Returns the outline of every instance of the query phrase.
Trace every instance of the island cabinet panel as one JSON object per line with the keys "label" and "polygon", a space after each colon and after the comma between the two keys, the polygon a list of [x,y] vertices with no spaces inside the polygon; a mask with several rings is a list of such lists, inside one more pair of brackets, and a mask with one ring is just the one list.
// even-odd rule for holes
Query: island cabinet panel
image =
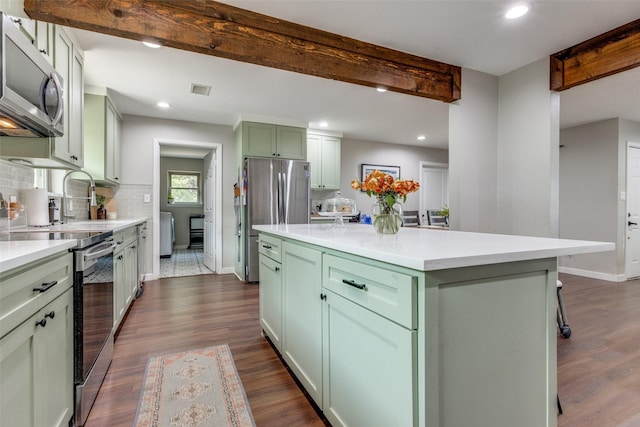
{"label": "island cabinet panel", "polygon": [[291,243],[285,241],[282,246],[283,288],[283,311],[282,356],[287,364],[315,402],[322,408],[322,302],[321,298],[322,258],[322,252],[308,247]]}
{"label": "island cabinet panel", "polygon": [[259,308],[260,323],[264,334],[269,337],[271,341],[278,351],[282,351],[282,273],[281,256],[282,240],[261,234],[259,244],[259,275],[260,279]]}
{"label": "island cabinet panel", "polygon": [[418,426],[418,399],[414,392],[417,388],[417,364],[413,355],[416,348],[417,332],[401,326],[330,291],[326,295],[323,316],[323,412],[333,426],[366,426],[370,427],[405,426]]}
{"label": "island cabinet panel", "polygon": [[[394,263],[345,251],[345,235],[367,241],[361,236],[368,231],[360,226],[349,227],[338,236],[318,227],[316,236],[312,225],[287,225],[286,231],[270,233],[260,225],[261,239],[281,239],[282,279],[282,357],[333,426],[455,427],[480,426],[557,427],[556,342],[556,299],[557,257],[510,261],[511,254],[493,263],[421,270],[403,265],[401,260]],[[410,243],[411,238],[441,238],[443,233],[411,229],[396,236]],[[261,273],[260,282],[278,282],[266,268]],[[456,245],[468,242],[468,234],[452,234]],[[438,268],[443,261],[435,255]],[[272,310],[277,314],[277,302]]]}
{"label": "island cabinet panel", "polygon": [[[433,380],[426,383],[426,396],[436,394],[439,398],[439,422],[441,426],[512,426],[531,427],[556,425],[556,275],[555,259],[549,262],[533,261],[428,273],[428,283],[437,287],[437,304],[430,312],[427,306],[427,323],[438,323],[438,335],[427,336],[427,347],[438,348],[438,358],[427,359],[426,372]],[[426,407],[433,403],[426,399]]]}

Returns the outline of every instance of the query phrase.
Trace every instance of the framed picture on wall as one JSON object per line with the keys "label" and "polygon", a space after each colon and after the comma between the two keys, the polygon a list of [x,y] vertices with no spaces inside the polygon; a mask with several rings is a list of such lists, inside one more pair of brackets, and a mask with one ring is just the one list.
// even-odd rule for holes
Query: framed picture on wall
{"label": "framed picture on wall", "polygon": [[378,170],[382,172],[390,175],[396,180],[400,179],[400,167],[398,166],[374,165],[372,164],[361,164],[361,181],[365,180],[368,174],[372,173],[373,171]]}

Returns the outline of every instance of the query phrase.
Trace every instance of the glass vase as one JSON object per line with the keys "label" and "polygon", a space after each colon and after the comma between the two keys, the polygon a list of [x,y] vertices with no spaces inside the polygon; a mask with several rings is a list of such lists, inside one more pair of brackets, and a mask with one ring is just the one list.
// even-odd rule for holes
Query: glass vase
{"label": "glass vase", "polygon": [[371,209],[372,223],[377,233],[384,234],[396,234],[402,225],[402,208],[401,203],[397,202],[390,206],[382,199],[378,199],[377,203],[374,204]]}

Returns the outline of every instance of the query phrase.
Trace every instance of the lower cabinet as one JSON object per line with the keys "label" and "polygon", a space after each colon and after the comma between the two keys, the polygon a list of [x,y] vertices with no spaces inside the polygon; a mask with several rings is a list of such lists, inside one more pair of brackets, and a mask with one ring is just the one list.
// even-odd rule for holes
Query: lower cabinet
{"label": "lower cabinet", "polygon": [[265,255],[259,254],[259,261],[260,292],[259,301],[260,323],[264,332],[269,338],[278,351],[282,351],[282,274],[281,263],[275,261]]}
{"label": "lower cabinet", "polygon": [[131,227],[123,231],[114,235],[117,246],[113,256],[114,260],[114,332],[119,326],[134,298],[137,290],[138,271],[137,256],[137,236],[135,227]]}
{"label": "lower cabinet", "polygon": [[417,419],[414,391],[414,384],[417,380],[413,358],[416,342],[416,332],[400,326],[332,292],[326,292],[323,315],[323,413],[333,426],[366,426],[370,427],[413,426]]}
{"label": "lower cabinet", "polygon": [[322,408],[322,302],[321,298],[322,280],[322,252],[305,246],[290,243],[285,241],[282,246],[283,288],[282,310],[283,314],[282,354],[283,358],[298,379],[318,406]]}
{"label": "lower cabinet", "polygon": [[66,427],[73,415],[73,291],[71,287],[0,340],[0,426],[46,427]]}
{"label": "lower cabinet", "polygon": [[415,392],[418,386],[417,353],[417,329],[416,300],[417,280],[415,276],[395,270],[387,270],[383,264],[366,264],[325,253],[319,248],[284,240],[275,240],[274,236],[260,234],[260,242],[277,256],[269,257],[269,251],[263,250],[260,255],[260,321],[263,329],[296,377],[333,426],[416,426],[418,421],[418,406]]}

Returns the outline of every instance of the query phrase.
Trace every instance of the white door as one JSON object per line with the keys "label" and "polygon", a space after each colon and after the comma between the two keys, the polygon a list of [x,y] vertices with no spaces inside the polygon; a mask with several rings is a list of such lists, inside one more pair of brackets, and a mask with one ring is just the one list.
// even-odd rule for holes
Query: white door
{"label": "white door", "polygon": [[204,207],[203,211],[204,217],[203,244],[203,251],[204,253],[203,262],[206,267],[215,272],[216,271],[215,258],[215,233],[216,229],[215,224],[215,217],[214,213],[215,209],[215,156],[214,152],[210,152],[205,158],[205,170],[207,170],[204,182],[204,198],[203,203]]}
{"label": "white door", "polygon": [[420,209],[421,221],[426,224],[426,210],[440,210],[443,206],[448,205],[448,165],[432,166],[421,164],[420,189]]}
{"label": "white door", "polygon": [[629,143],[627,150],[627,186],[626,190],[627,208],[626,228],[627,230],[626,261],[625,274],[627,279],[636,277],[640,277],[640,144],[636,143]]}

